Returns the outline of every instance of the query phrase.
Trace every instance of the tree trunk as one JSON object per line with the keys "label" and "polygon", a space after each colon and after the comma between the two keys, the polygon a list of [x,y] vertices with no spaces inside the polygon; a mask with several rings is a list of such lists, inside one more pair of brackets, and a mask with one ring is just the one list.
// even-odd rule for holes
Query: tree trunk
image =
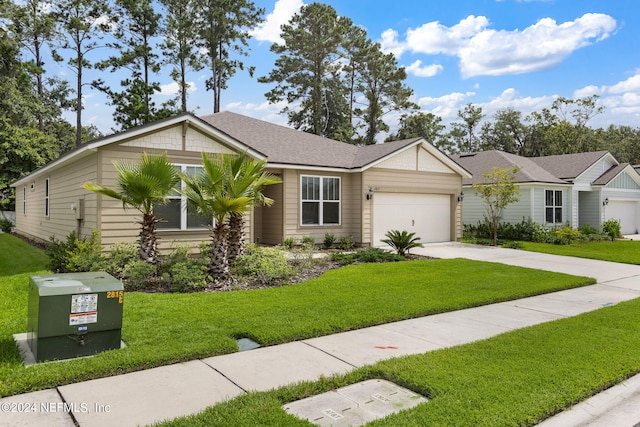
{"label": "tree trunk", "polygon": [[231,215],[229,219],[228,253],[227,257],[230,265],[240,256],[244,254],[244,219],[243,215]]}
{"label": "tree trunk", "polygon": [[141,223],[142,227],[139,237],[139,255],[142,260],[151,264],[157,264],[157,247],[156,224],[158,221],[153,214],[143,214],[143,219]]}
{"label": "tree trunk", "polygon": [[211,229],[211,256],[210,263],[208,267],[208,272],[213,278],[220,279],[226,279],[229,275],[229,265],[227,255],[227,244],[229,232],[229,226],[226,224],[221,224]]}

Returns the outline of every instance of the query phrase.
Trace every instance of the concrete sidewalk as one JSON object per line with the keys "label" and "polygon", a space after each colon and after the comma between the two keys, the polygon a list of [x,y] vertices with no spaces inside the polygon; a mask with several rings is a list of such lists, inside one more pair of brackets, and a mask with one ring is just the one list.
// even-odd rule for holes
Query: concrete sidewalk
{"label": "concrete sidewalk", "polygon": [[[505,249],[448,243],[425,246],[419,253],[442,258],[468,258],[596,277],[600,283],[596,285],[486,306],[398,322],[280,345],[182,363],[0,399],[0,426],[129,426],[142,425],[199,412],[210,406],[252,390],[264,391],[284,385],[342,373],[392,357],[421,353],[487,338],[508,331],[574,315],[640,297],[640,267]],[[635,426],[640,419],[640,378],[634,378],[595,397],[595,403],[588,401],[544,423],[545,427],[554,426],[601,425]]]}

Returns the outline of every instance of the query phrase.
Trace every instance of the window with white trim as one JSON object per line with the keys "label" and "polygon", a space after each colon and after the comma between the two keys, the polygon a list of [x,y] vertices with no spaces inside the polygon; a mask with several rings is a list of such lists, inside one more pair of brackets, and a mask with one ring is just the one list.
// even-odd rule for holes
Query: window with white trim
{"label": "window with white trim", "polygon": [[545,219],[547,223],[556,224],[562,224],[562,191],[556,190],[545,190]]}
{"label": "window with white trim", "polygon": [[[196,210],[179,191],[185,184],[181,181],[176,188],[173,189],[168,198],[168,203],[155,207],[154,214],[161,221],[157,223],[157,229],[168,230],[194,230],[205,229],[208,225],[212,225],[213,221],[211,217],[199,215]],[[195,176],[201,172],[203,168],[200,166],[175,165],[176,169],[180,172],[186,175]]]}
{"label": "window with white trim", "polygon": [[341,199],[340,192],[341,182],[339,177],[309,176],[301,176],[301,221],[302,225],[340,225]]}
{"label": "window with white trim", "polygon": [[50,213],[50,178],[46,178],[45,181],[45,190],[44,188],[45,196],[45,217],[49,217]]}

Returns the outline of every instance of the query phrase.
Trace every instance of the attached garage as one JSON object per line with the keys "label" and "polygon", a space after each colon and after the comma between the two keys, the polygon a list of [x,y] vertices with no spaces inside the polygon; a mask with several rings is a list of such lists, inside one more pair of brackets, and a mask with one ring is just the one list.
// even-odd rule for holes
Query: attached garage
{"label": "attached garage", "polygon": [[605,209],[605,220],[613,219],[618,220],[621,225],[621,230],[622,234],[636,234],[638,227],[638,202],[634,201],[628,201],[610,200]]}
{"label": "attached garage", "polygon": [[451,233],[452,215],[451,206],[451,195],[440,194],[390,193],[375,193],[373,200],[373,246],[382,246],[381,240],[385,238],[385,233],[391,230],[404,230],[415,233],[422,243],[441,242],[452,240]]}

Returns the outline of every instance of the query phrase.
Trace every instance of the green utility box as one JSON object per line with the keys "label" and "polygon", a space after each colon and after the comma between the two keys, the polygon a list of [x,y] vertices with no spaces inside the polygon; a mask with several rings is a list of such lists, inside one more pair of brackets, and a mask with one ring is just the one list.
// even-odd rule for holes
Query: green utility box
{"label": "green utility box", "polygon": [[32,276],[29,291],[27,341],[36,362],[65,359],[91,355],[108,350],[120,348],[124,293],[122,282],[105,272],[88,272]]}

